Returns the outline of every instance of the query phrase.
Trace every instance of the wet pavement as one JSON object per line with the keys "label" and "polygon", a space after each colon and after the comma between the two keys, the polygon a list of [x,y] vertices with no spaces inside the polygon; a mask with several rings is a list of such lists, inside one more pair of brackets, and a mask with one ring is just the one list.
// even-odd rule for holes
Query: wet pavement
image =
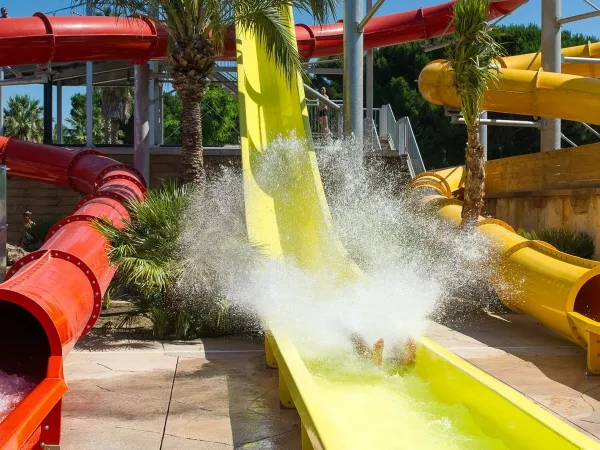
{"label": "wet pavement", "polygon": [[69,390],[65,398],[62,449],[145,450],[151,449],[172,450],[214,450],[239,449],[300,450],[300,421],[295,410],[279,409],[277,371],[266,367],[262,341],[255,340],[223,338],[181,343],[174,342],[130,341],[85,340],[67,359],[65,369]]}
{"label": "wet pavement", "polygon": [[[213,450],[236,449],[300,450],[300,420],[295,410],[279,409],[277,370],[267,369],[262,341],[236,338],[207,339],[192,342],[112,341],[108,338],[84,339],[66,360],[65,369],[69,390],[65,398],[62,449],[143,450]],[[600,376],[586,376],[586,356],[583,349],[553,333],[532,319],[514,314],[501,316],[483,315],[465,325],[443,325],[431,323],[426,333],[429,337],[522,393],[583,432],[599,441],[600,435]]]}
{"label": "wet pavement", "polygon": [[543,407],[594,439],[600,441],[600,376],[586,374],[586,353],[582,348],[554,333],[530,317],[510,313],[502,316],[483,316],[467,324],[445,326],[435,323],[430,324],[427,334],[432,339],[525,395]]}

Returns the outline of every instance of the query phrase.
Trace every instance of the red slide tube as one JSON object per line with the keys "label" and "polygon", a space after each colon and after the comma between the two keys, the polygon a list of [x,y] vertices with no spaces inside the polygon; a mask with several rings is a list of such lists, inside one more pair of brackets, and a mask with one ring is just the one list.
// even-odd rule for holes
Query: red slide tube
{"label": "red slide tube", "polygon": [[110,266],[106,253],[106,240],[89,226],[89,221],[95,218],[106,218],[118,224],[129,217],[125,204],[130,199],[143,197],[145,188],[142,176],[132,168],[90,150],[77,151],[0,137],[0,155],[2,162],[11,168],[11,176],[38,180],[65,187],[71,187],[86,195],[76,207],[74,214],[59,221],[49,232],[45,243],[41,249],[26,256],[14,264],[0,287],[0,370],[36,379],[39,384],[17,408],[0,425],[0,448],[33,448],[41,442],[58,445],[60,437],[60,416],[62,397],[66,391],[62,369],[62,361],[78,340],[92,328],[99,315],[102,298],[114,274],[114,268]]}
{"label": "red slide tube", "polygon": [[[0,66],[28,64],[45,64],[53,62],[106,61],[120,60],[138,63],[164,58],[167,47],[168,35],[162,27],[144,19],[101,17],[49,17],[37,12],[33,17],[4,19],[0,28]],[[364,50],[437,37],[454,29],[448,26],[453,12],[454,0],[440,5],[371,18],[364,31]],[[299,52],[306,59],[341,54],[343,46],[343,22],[319,26],[296,25]],[[508,0],[491,3],[489,18],[493,19],[511,12],[527,0]],[[221,59],[232,60],[236,58],[234,33],[229,33]]]}

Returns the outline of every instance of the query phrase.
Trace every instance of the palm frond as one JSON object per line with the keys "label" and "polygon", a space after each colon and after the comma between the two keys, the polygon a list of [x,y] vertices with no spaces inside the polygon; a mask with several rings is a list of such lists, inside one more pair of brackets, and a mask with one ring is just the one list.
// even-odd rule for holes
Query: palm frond
{"label": "palm frond", "polygon": [[499,68],[495,61],[495,57],[503,54],[503,48],[494,40],[487,22],[490,0],[457,0],[454,10],[455,39],[449,47],[448,55],[454,78],[454,86],[460,99],[462,112],[468,127],[475,126],[478,121],[484,94],[488,84],[498,81]]}
{"label": "palm frond", "polygon": [[324,24],[331,20],[335,20],[339,14],[339,7],[341,2],[337,0],[293,0],[292,3],[293,7],[313,15],[316,24]]}
{"label": "palm frond", "polygon": [[257,37],[259,42],[266,48],[267,54],[282,70],[289,82],[292,80],[293,75],[303,70],[300,57],[297,50],[296,41],[290,30],[292,24],[286,9],[281,6],[283,2],[279,0],[247,0],[235,2],[235,26],[254,33]]}

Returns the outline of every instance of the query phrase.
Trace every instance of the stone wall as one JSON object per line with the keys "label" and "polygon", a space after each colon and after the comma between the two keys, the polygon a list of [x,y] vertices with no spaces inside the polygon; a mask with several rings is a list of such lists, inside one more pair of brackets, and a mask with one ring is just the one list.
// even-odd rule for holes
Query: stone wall
{"label": "stone wall", "polygon": [[[70,189],[62,188],[39,182],[9,178],[7,185],[7,202],[8,242],[12,244],[18,243],[22,231],[23,211],[30,210],[33,214],[34,220],[48,219],[57,220],[72,213],[74,208],[81,197],[80,194]],[[176,179],[180,156],[176,154],[151,154],[150,187],[154,188],[159,187],[164,181]],[[207,172],[207,176],[211,176],[218,171],[219,167],[224,164],[233,164],[239,166],[241,161],[239,156],[228,156],[213,155],[205,157]],[[109,157],[128,164],[133,164],[133,157],[131,153],[125,154],[114,153],[116,149],[111,149]]]}
{"label": "stone wall", "polygon": [[586,232],[593,237],[596,248],[594,259],[600,259],[600,144],[591,145],[501,159],[488,162],[486,166],[486,213],[505,221],[515,228],[536,229],[550,227],[564,227]]}

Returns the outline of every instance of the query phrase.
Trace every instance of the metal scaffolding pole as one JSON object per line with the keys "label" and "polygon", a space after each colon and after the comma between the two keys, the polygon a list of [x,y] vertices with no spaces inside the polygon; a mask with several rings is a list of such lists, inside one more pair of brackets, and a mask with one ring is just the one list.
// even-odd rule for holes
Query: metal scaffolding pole
{"label": "metal scaffolding pole", "polygon": [[[366,56],[366,116],[369,122],[370,123],[373,118],[373,50],[368,50]],[[367,0],[367,15],[371,12],[373,7],[372,0]]]}
{"label": "metal scaffolding pole", "polygon": [[[93,92],[94,94],[93,85],[93,62],[89,61],[86,64],[86,147],[93,147]],[[93,15],[93,10],[92,3],[88,2],[86,9],[86,15],[90,16]]]}
{"label": "metal scaffolding pole", "polygon": [[143,176],[149,187],[150,175],[150,143],[149,120],[150,68],[148,64],[134,65],[134,166]]}
{"label": "metal scaffolding pole", "polygon": [[57,144],[63,144],[63,122],[62,99],[62,81],[58,80],[56,84],[57,88]]}
{"label": "metal scaffolding pole", "polygon": [[[561,15],[561,0],[542,0],[542,40],[541,44],[542,56],[542,65],[543,71],[561,73],[561,26],[559,22]],[[546,126],[541,133],[541,151],[547,151],[561,148],[561,120],[553,118],[546,118]]]}
{"label": "metal scaffolding pole", "polygon": [[43,85],[43,144],[53,144],[52,113],[52,106],[53,94],[52,90],[53,84],[50,79]]}
{"label": "metal scaffolding pole", "polygon": [[[3,88],[1,84],[0,85],[0,135],[4,136],[4,105]],[[0,67],[0,81],[4,81],[4,69]]]}
{"label": "metal scaffolding pole", "polygon": [[353,136],[361,147],[363,139],[363,34],[358,27],[359,23],[363,18],[363,0],[345,0],[344,5],[344,20],[343,25],[344,33],[343,46],[344,54],[343,58],[344,116],[344,128],[346,136]]}
{"label": "metal scaffolding pole", "polygon": [[[150,139],[151,145],[160,145],[159,136],[160,121],[159,114],[159,103],[160,99],[159,84],[159,79],[151,76],[150,83],[150,104],[149,108],[150,122]],[[159,72],[159,64],[156,60],[150,63],[151,73],[154,74]]]}
{"label": "metal scaffolding pole", "polygon": [[486,124],[487,118],[488,120],[488,115],[487,111],[483,111],[480,116],[480,125],[479,129],[480,137],[480,142],[483,147],[484,151],[484,160],[487,161],[488,159],[488,127]]}

